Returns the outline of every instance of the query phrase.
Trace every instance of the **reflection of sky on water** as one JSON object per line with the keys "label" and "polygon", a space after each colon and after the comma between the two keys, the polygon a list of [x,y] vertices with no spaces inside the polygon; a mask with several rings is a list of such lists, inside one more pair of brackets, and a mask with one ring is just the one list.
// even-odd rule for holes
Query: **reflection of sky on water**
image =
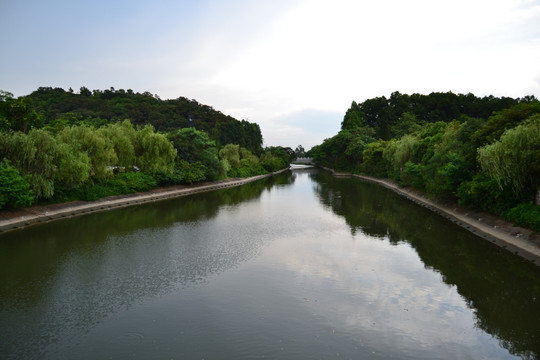
{"label": "reflection of sky on water", "polygon": [[311,210],[312,226],[296,234],[289,234],[273,242],[263,256],[269,267],[284,269],[289,275],[278,277],[295,283],[290,286],[298,288],[298,297],[305,299],[306,310],[322,317],[340,332],[382,345],[386,344],[390,349],[397,346],[405,353],[414,354],[419,348],[435,352],[440,351],[448,356],[450,350],[457,358],[481,349],[487,352],[483,355],[489,358],[505,358],[510,355],[504,350],[498,349],[497,341],[475,327],[474,314],[454,286],[448,286],[443,282],[439,273],[425,268],[414,249],[407,242],[392,246],[387,239],[374,238],[363,234],[352,235],[343,218],[318,213],[322,208],[307,205]]}

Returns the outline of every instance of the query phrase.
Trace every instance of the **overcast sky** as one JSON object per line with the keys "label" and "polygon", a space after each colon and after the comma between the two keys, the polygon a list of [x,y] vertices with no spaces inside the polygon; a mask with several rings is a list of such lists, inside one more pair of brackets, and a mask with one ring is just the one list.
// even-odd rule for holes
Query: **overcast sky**
{"label": "overcast sky", "polygon": [[91,89],[131,89],[138,92],[150,91],[166,100],[181,96],[197,100],[233,117],[259,123],[266,145],[303,146],[308,149],[337,133],[344,114],[353,100],[360,102],[376,96],[389,96],[393,91],[428,94],[435,91],[517,97],[533,95],[540,99],[540,0],[256,0],[130,1],[100,0],[0,0],[0,89],[11,92],[16,96],[27,95],[41,86],[72,88],[77,92],[82,85]]}

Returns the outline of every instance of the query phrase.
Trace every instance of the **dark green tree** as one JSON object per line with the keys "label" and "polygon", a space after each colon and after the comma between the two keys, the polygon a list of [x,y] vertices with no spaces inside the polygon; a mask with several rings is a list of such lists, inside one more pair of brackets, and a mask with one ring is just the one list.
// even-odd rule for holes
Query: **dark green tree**
{"label": "dark green tree", "polygon": [[16,207],[28,206],[32,204],[34,197],[27,178],[22,177],[17,169],[11,165],[9,161],[4,158],[0,163],[0,209],[5,206]]}

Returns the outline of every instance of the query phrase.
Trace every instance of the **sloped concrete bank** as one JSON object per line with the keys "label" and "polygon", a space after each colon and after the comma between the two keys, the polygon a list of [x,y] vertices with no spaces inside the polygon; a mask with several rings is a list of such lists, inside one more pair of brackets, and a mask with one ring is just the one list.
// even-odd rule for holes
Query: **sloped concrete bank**
{"label": "sloped concrete bank", "polygon": [[239,186],[284,172],[288,170],[288,167],[279,171],[263,175],[246,178],[225,180],[202,185],[158,189],[145,193],[129,194],[112,197],[90,202],[76,202],[64,204],[56,204],[48,206],[38,206],[22,209],[8,215],[0,213],[0,233],[21,229],[30,226],[51,221],[85,214],[130,206],[199,193]]}
{"label": "sloped concrete bank", "polygon": [[335,176],[351,176],[383,186],[412,201],[444,217],[471,232],[534,263],[540,267],[540,236],[529,229],[515,226],[508,222],[500,218],[484,213],[475,212],[469,209],[463,208],[455,204],[445,204],[431,200],[422,193],[411,189],[399,187],[397,184],[389,180],[376,178],[368,176],[346,173],[337,173],[332,169],[321,167],[325,170],[329,171]]}

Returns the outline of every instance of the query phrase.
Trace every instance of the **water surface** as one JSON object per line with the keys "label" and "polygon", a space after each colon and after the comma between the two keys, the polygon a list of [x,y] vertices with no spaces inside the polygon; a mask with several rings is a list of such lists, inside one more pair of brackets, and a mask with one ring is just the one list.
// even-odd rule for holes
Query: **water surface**
{"label": "water surface", "polygon": [[0,354],[6,359],[130,359],[134,358],[201,359],[327,359],[331,358],[370,359],[487,359],[538,358],[540,354],[540,272],[538,268],[381,187],[354,179],[337,179],[315,169],[290,172],[240,187],[68,219],[0,235]]}

